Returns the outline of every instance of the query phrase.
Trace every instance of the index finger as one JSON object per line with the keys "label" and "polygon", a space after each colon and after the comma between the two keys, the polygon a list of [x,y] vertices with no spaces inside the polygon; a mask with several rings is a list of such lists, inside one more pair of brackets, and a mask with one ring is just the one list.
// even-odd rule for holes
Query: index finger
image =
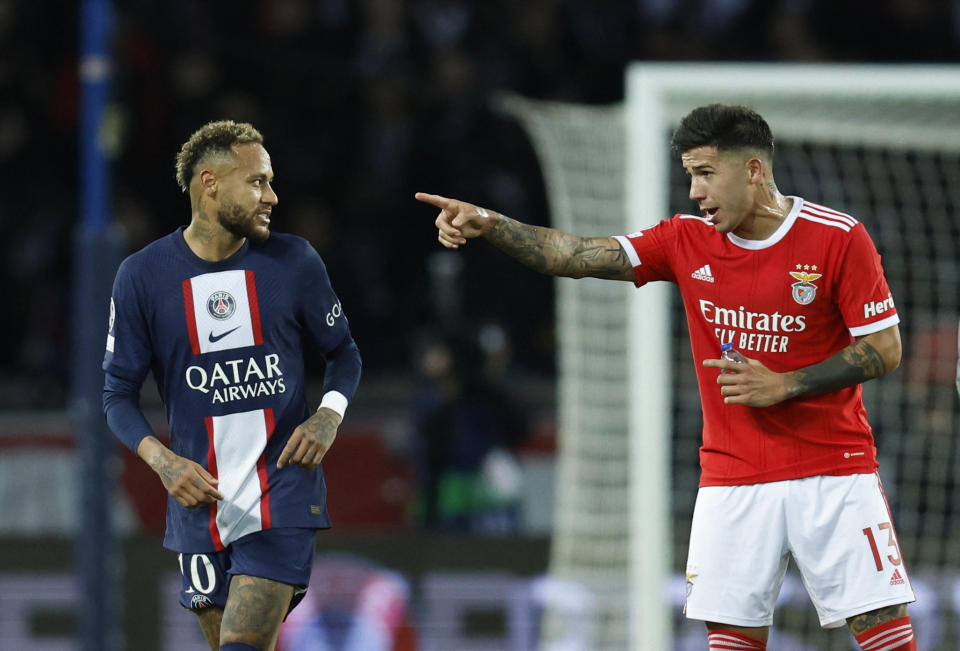
{"label": "index finger", "polygon": [[199,473],[195,480],[189,483],[200,492],[200,496],[195,498],[202,502],[208,503],[212,501],[221,500],[225,498],[214,485],[206,479],[203,475]]}
{"label": "index finger", "polygon": [[277,468],[283,468],[296,450],[300,442],[301,436],[299,426],[293,433],[282,451],[277,463]]}
{"label": "index finger", "polygon": [[745,364],[722,359],[708,359],[703,360],[702,365],[706,367],[717,368],[729,371],[737,371],[742,369],[746,366]]}
{"label": "index finger", "polygon": [[421,192],[417,192],[415,195],[415,199],[422,202],[428,203],[442,209],[448,209],[452,207],[453,202],[451,199],[438,195],[430,194]]}

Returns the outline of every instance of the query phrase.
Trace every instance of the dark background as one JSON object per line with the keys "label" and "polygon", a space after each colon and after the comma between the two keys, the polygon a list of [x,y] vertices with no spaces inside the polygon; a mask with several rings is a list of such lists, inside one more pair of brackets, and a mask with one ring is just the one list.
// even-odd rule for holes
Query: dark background
{"label": "dark background", "polygon": [[[430,269],[445,268],[432,223],[436,211],[411,199],[417,189],[487,204],[526,222],[549,224],[542,180],[529,143],[518,125],[492,111],[490,97],[504,90],[534,98],[607,104],[622,100],[624,64],[632,60],[946,62],[958,59],[958,3],[948,1],[878,0],[870,3],[829,0],[486,0],[282,0],[230,1],[142,0],[116,3],[113,103],[103,136],[114,163],[113,217],[123,225],[130,252],[189,221],[189,204],[174,182],[173,159],[182,142],[205,121],[227,118],[253,122],[263,133],[272,156],[279,202],[273,228],[309,237],[325,259],[365,359],[365,384],[387,377],[402,381],[416,374],[417,343],[453,329],[469,337],[480,323],[501,326],[512,349],[511,368],[518,376],[550,382],[554,372],[552,283],[525,271],[479,242],[466,248],[454,277],[458,298],[448,304],[432,289]],[[0,409],[60,409],[65,406],[70,350],[71,239],[77,218],[78,3],[0,0],[0,168],[3,172],[1,265],[4,317],[0,322]]]}

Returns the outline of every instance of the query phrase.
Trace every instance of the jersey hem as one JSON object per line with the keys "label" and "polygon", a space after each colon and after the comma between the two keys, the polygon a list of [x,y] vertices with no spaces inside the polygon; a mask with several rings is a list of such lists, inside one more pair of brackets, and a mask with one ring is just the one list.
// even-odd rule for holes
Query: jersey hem
{"label": "jersey hem", "polygon": [[[188,553],[192,554],[217,552],[230,547],[231,544],[242,539],[242,535],[221,549],[217,549],[212,542],[207,546],[196,547],[190,546],[178,547],[175,542],[170,541],[165,538],[162,544],[164,548],[177,553]],[[284,525],[274,525],[270,527],[270,531],[281,529],[327,530],[332,528],[332,523],[328,523],[324,525],[298,525],[294,524]],[[268,529],[262,529],[251,533],[259,533]]]}
{"label": "jersey hem", "polygon": [[689,608],[684,609],[686,618],[701,621],[705,621],[714,622],[720,624],[747,627],[768,627],[772,625],[773,621],[773,616],[766,618],[746,618],[726,615],[718,613],[709,613]]}
{"label": "jersey hem", "polygon": [[818,616],[822,628],[840,628],[846,624],[846,619],[881,608],[888,606],[913,603],[916,601],[916,596],[911,587],[910,598],[898,597],[893,597],[864,604],[848,609],[827,615],[821,616],[818,612]]}
{"label": "jersey hem", "polygon": [[756,475],[748,477],[723,479],[718,477],[702,476],[698,486],[702,487],[715,486],[734,486],[770,483],[800,479],[817,476],[844,476],[860,474],[875,474],[880,466],[877,462],[868,465],[864,464],[849,468],[830,470],[817,470],[801,473],[780,473],[760,476]]}

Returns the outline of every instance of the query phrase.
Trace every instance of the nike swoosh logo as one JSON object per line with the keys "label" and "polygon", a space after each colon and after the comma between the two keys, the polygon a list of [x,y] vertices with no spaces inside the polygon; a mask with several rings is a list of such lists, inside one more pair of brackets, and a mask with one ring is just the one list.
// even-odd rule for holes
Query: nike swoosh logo
{"label": "nike swoosh logo", "polygon": [[235,331],[241,327],[239,326],[227,331],[215,336],[212,331],[209,334],[208,339],[210,343],[215,343],[231,333]]}

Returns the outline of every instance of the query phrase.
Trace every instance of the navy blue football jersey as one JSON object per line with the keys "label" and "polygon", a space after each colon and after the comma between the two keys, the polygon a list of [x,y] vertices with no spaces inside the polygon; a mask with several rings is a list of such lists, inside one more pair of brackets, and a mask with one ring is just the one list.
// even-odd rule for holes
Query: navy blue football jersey
{"label": "navy blue football jersey", "polygon": [[[265,242],[248,241],[230,258],[214,263],[199,258],[186,245],[182,228],[128,257],[118,269],[111,300],[110,323],[103,369],[109,374],[140,387],[151,369],[164,404],[174,453],[199,463],[218,479],[224,500],[196,509],[186,509],[169,496],[164,546],[183,553],[220,550],[245,534],[276,527],[329,528],[324,473],[292,465],[277,470],[277,460],[294,429],[312,414],[305,395],[304,340],[309,337],[325,355],[348,348],[355,359],[355,372],[345,374],[340,386],[324,385],[351,399],[359,376],[359,359],[346,318],[320,257],[306,239],[273,232]],[[114,431],[134,451],[148,431]]]}

